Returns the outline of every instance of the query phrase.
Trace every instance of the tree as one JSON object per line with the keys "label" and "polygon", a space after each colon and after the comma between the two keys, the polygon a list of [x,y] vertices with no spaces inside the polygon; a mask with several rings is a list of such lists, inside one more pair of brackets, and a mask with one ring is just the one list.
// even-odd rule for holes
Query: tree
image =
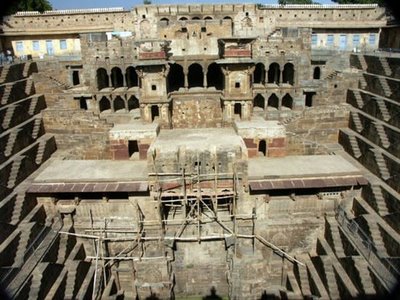
{"label": "tree", "polygon": [[335,2],[339,4],[374,4],[383,5],[385,1],[386,0],[332,0],[330,1]]}
{"label": "tree", "polygon": [[21,0],[17,1],[9,1],[9,3],[6,3],[6,8],[4,11],[4,15],[7,15],[14,14],[19,11],[36,11],[43,12],[47,10],[52,10],[52,6],[48,0]]}
{"label": "tree", "polygon": [[313,4],[315,3],[311,0],[278,0],[278,2],[280,5],[293,4]]}
{"label": "tree", "polygon": [[149,5],[152,4],[151,0],[143,0],[143,4],[145,5]]}

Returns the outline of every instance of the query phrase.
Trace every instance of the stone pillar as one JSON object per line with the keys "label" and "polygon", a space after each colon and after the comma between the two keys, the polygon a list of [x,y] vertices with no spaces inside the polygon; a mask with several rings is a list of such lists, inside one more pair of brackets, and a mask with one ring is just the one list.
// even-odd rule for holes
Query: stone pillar
{"label": "stone pillar", "polygon": [[206,88],[207,88],[207,72],[204,72],[203,79],[203,87]]}
{"label": "stone pillar", "polygon": [[123,86],[126,87],[127,87],[126,73],[122,73],[123,77]]}
{"label": "stone pillar", "polygon": [[280,86],[283,82],[283,70],[280,66],[279,80],[279,81]]}
{"label": "stone pillar", "polygon": [[188,72],[184,72],[184,88],[187,90],[189,86],[188,81]]}
{"label": "stone pillar", "polygon": [[140,104],[141,117],[143,121],[147,122],[151,122],[151,117],[149,111],[149,105],[145,104]]}

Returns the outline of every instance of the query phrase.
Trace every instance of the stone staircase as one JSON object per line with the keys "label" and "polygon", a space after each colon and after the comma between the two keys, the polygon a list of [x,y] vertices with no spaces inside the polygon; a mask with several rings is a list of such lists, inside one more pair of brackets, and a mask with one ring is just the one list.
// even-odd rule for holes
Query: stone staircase
{"label": "stone staircase", "polygon": [[16,197],[16,201],[15,202],[11,220],[10,223],[14,225],[16,225],[20,222],[24,204],[25,200],[25,193],[18,193]]}
{"label": "stone staircase", "polygon": [[10,172],[7,184],[8,189],[9,188],[13,188],[15,185],[18,178],[18,176],[21,164],[24,157],[20,156],[18,157],[16,157],[12,163],[12,167]]}
{"label": "stone staircase", "polygon": [[359,116],[357,112],[355,111],[351,111],[351,115],[353,122],[355,126],[356,131],[360,133],[361,131],[362,133],[363,127],[363,126]]}
{"label": "stone staircase", "polygon": [[32,278],[30,286],[29,295],[28,299],[39,299],[39,295],[41,288],[44,271],[49,263],[40,263],[34,270],[32,273]]}
{"label": "stone staircase", "polygon": [[28,248],[31,237],[32,230],[35,225],[34,221],[29,223],[20,224],[21,232],[18,246],[16,250],[15,259],[13,266],[14,267],[19,267],[23,265],[25,260],[25,256],[27,248]]}
{"label": "stone staircase", "polygon": [[381,216],[385,216],[385,215],[389,214],[389,211],[382,193],[382,190],[380,185],[371,185],[371,189],[374,196],[378,214]]}
{"label": "stone staircase", "polygon": [[368,66],[366,61],[363,55],[357,55],[359,62],[362,68],[362,70],[365,70],[363,71],[367,70]]}
{"label": "stone staircase", "polygon": [[391,68],[387,61],[386,57],[381,57],[383,56],[379,57],[379,60],[381,64],[383,69],[386,76],[391,76],[392,72]]}
{"label": "stone staircase", "polygon": [[29,77],[26,81],[25,92],[25,94],[29,96],[30,95],[31,95],[33,91],[32,92],[33,84],[33,80],[30,78]]}
{"label": "stone staircase", "polygon": [[49,138],[46,138],[47,135],[45,134],[41,139],[38,146],[37,151],[36,157],[35,160],[36,164],[40,165],[43,161],[44,156],[48,139]]}
{"label": "stone staircase", "polygon": [[0,83],[5,82],[9,71],[10,65],[4,65],[2,69],[1,70],[0,79]]}
{"label": "stone staircase", "polygon": [[33,139],[37,139],[39,135],[42,123],[42,118],[40,117],[36,117],[38,118],[35,118],[34,124],[31,135]]}
{"label": "stone staircase", "polygon": [[302,266],[297,264],[294,267],[294,273],[295,271],[296,278],[300,286],[302,294],[304,297],[311,296],[312,294],[310,286],[310,280],[308,276],[308,271],[306,266]]}
{"label": "stone staircase", "polygon": [[387,82],[386,78],[381,76],[377,76],[377,77],[379,80],[379,82],[381,86],[385,96],[388,97],[389,97],[393,94],[392,93],[391,89]]}
{"label": "stone staircase", "polygon": [[364,105],[364,102],[359,90],[352,90],[354,97],[356,101],[357,105],[359,109],[362,109]]}
{"label": "stone staircase", "polygon": [[5,105],[9,102],[9,98],[13,87],[13,84],[5,84],[5,86],[3,94],[1,98],[1,105]]}
{"label": "stone staircase", "polygon": [[373,242],[378,254],[382,257],[387,257],[389,256],[386,249],[381,233],[379,229],[379,226],[377,222],[368,218],[366,218],[371,238]]}
{"label": "stone staircase", "polygon": [[337,282],[334,269],[332,263],[331,258],[328,256],[320,256],[322,262],[325,275],[326,282],[326,287],[329,292],[329,295],[330,299],[341,299]]}
{"label": "stone staircase", "polygon": [[75,285],[79,264],[82,262],[78,261],[69,261],[67,265],[64,266],[68,268],[68,273],[67,278],[65,292],[65,298],[70,299],[74,299],[75,295],[75,289],[76,289]]}
{"label": "stone staircase", "polygon": [[328,299],[330,298],[328,294],[328,292],[315,266],[310,257],[311,256],[305,255],[298,255],[300,256],[296,256],[296,258],[303,262],[306,266],[310,284],[312,282],[313,287],[310,286],[312,294],[317,296],[323,299]]}
{"label": "stone staircase", "polygon": [[377,163],[379,169],[380,177],[385,180],[389,179],[390,177],[390,173],[387,167],[386,162],[383,155],[382,151],[379,149],[375,148],[370,150],[374,153],[376,163]]}
{"label": "stone staircase", "polygon": [[336,219],[333,217],[325,217],[325,238],[335,253],[338,258],[346,256],[343,245],[338,225]]}
{"label": "stone staircase", "polygon": [[33,115],[35,114],[37,105],[39,101],[40,96],[38,95],[36,95],[32,97],[31,100],[28,111],[29,115]]}
{"label": "stone staircase", "polygon": [[365,90],[368,85],[366,80],[364,76],[361,74],[359,81],[359,88]]}
{"label": "stone staircase", "polygon": [[354,135],[350,134],[348,136],[351,147],[352,152],[354,157],[357,158],[361,157],[362,155],[362,153],[359,147],[359,145],[357,139]]}
{"label": "stone staircase", "polygon": [[323,79],[328,80],[329,80],[334,78],[338,76],[337,75],[341,73],[340,71],[336,70],[334,71],[329,74]]}
{"label": "stone staircase", "polygon": [[353,256],[354,265],[358,272],[360,278],[363,291],[364,294],[368,296],[374,296],[376,295],[376,291],[370,274],[369,265],[368,263],[363,257]]}
{"label": "stone staircase", "polygon": [[374,124],[382,145],[384,148],[388,148],[390,146],[390,142],[388,138],[384,127],[382,123],[377,121],[375,121]]}
{"label": "stone staircase", "polygon": [[7,110],[5,116],[3,120],[2,126],[4,130],[8,129],[10,126],[14,113],[15,109],[16,109],[16,105],[11,105],[7,107]]}
{"label": "stone staircase", "polygon": [[14,146],[19,133],[20,129],[13,129],[8,136],[7,144],[5,150],[4,149],[4,154],[7,158],[8,157],[13,153]]}
{"label": "stone staircase", "polygon": [[29,71],[31,66],[31,62],[25,62],[24,65],[22,73],[23,78],[24,77],[28,77],[29,75]]}
{"label": "stone staircase", "polygon": [[391,116],[388,110],[384,100],[380,97],[376,97],[375,99],[380,111],[384,121],[388,121],[390,120]]}

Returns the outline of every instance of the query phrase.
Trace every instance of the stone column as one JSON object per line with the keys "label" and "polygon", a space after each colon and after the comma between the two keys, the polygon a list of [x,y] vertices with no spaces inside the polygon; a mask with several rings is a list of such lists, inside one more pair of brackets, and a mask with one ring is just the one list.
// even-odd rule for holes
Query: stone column
{"label": "stone column", "polygon": [[188,74],[187,70],[186,73],[184,70],[184,88],[187,90],[189,86],[188,81]]}
{"label": "stone column", "polygon": [[123,79],[123,87],[127,87],[126,73],[122,73]]}
{"label": "stone column", "polygon": [[206,88],[207,88],[207,72],[204,72],[203,79],[203,87]]}

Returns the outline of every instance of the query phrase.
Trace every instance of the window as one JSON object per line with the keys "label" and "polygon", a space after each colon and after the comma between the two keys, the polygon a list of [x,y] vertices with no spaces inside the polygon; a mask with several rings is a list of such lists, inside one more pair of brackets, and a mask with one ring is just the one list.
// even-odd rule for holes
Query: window
{"label": "window", "polygon": [[66,40],[60,40],[60,49],[63,50],[67,49],[67,45]]}
{"label": "window", "polygon": [[375,45],[376,39],[376,35],[372,33],[372,34],[369,35],[369,44],[371,45]]}
{"label": "window", "polygon": [[32,41],[32,47],[33,51],[40,51],[40,45],[39,41]]}
{"label": "window", "polygon": [[359,46],[360,42],[360,36],[359,34],[355,34],[354,36],[353,34],[353,46]]}
{"label": "window", "polygon": [[311,44],[315,46],[316,44],[317,46],[318,38],[316,34],[312,34],[311,39]]}
{"label": "window", "polygon": [[152,91],[156,91],[157,87],[156,89],[156,85],[151,85],[151,87]]}
{"label": "window", "polygon": [[235,82],[235,88],[240,88],[240,82]]}
{"label": "window", "polygon": [[20,52],[24,50],[23,47],[24,49],[23,44],[23,42],[21,41],[17,41],[16,44],[16,51],[19,51]]}
{"label": "window", "polygon": [[328,35],[327,36],[327,46],[333,46],[334,44],[334,35],[330,34]]}

